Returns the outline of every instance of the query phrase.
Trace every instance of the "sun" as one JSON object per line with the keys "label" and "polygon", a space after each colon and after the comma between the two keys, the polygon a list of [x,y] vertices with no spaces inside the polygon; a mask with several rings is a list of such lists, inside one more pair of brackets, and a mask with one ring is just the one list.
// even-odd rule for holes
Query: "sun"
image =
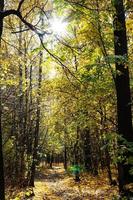
{"label": "sun", "polygon": [[52,19],[50,25],[51,23],[51,28],[53,33],[59,35],[60,36],[64,36],[66,33],[67,23],[62,20],[63,19],[54,18]]}

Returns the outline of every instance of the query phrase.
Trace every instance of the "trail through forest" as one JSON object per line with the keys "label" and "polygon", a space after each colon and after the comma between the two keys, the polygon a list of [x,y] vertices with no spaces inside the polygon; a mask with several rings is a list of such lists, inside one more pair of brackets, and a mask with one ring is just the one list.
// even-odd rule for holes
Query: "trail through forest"
{"label": "trail through forest", "polygon": [[[133,50],[133,0],[123,1],[125,0],[93,0],[89,1],[85,0],[28,0],[0,0],[0,67],[1,71],[0,76],[0,200],[51,200],[55,199],[60,200],[92,200],[102,199],[106,200],[127,199],[133,199],[133,94],[133,58],[132,54]],[[73,172],[78,180],[80,172],[80,182],[75,182]],[[46,167],[53,165],[53,169],[47,169]],[[44,162],[45,166],[39,166]],[[62,167],[68,170],[66,173]],[[57,166],[58,163],[63,166]]]}
{"label": "trail through forest", "polygon": [[106,200],[112,199],[112,197],[117,195],[118,194],[117,187],[115,187],[109,186],[108,181],[104,173],[102,176],[94,177],[93,177],[89,175],[82,175],[80,183],[75,183],[73,176],[69,176],[64,170],[63,168],[59,167],[54,167],[53,169],[49,169],[45,170],[42,172],[38,172],[35,184],[34,192],[35,196],[34,195],[33,200],[95,200],[102,199]]}

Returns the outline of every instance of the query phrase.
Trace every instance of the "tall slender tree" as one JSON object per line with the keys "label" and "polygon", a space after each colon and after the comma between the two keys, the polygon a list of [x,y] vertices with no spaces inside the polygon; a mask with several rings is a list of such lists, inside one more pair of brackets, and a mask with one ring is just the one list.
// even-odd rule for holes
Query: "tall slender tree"
{"label": "tall slender tree", "polygon": [[[116,78],[115,82],[117,97],[117,105],[118,125],[118,131],[119,135],[120,135],[129,142],[133,141],[132,123],[131,106],[131,99],[130,86],[129,73],[129,69],[127,64],[128,54],[127,40],[126,29],[125,16],[125,12],[123,2],[123,0],[115,0],[113,1],[115,10],[114,19],[114,40],[116,67]],[[119,182],[119,186],[120,192],[124,192],[125,191],[124,186],[127,184],[132,182],[132,177],[129,172],[130,168],[130,165],[122,162],[120,162],[119,164],[118,162]],[[127,157],[130,155],[126,155]]]}
{"label": "tall slender tree", "polygon": [[30,186],[33,186],[34,188],[34,181],[36,166],[37,157],[39,156],[37,156],[38,152],[38,142],[39,138],[40,122],[40,104],[41,90],[42,74],[42,61],[43,55],[41,51],[40,54],[39,69],[38,80],[38,84],[37,99],[37,103],[36,118],[36,124],[34,134],[33,150],[33,155],[32,162],[31,171]]}
{"label": "tall slender tree", "polygon": [[0,88],[0,196],[1,200],[5,200],[5,193],[4,178],[4,167],[3,156],[2,141],[2,107],[1,92],[1,86]]}
{"label": "tall slender tree", "polygon": [[[1,200],[5,200],[5,191],[4,176],[4,167],[3,156],[2,141],[2,120],[1,122],[2,118],[2,101],[1,96],[2,98],[1,94],[2,96],[1,91],[1,85],[0,88],[0,196]],[[0,16],[0,50],[1,48],[1,38],[3,30],[3,20]],[[0,11],[3,11],[4,7],[4,0],[1,0],[0,3]]]}

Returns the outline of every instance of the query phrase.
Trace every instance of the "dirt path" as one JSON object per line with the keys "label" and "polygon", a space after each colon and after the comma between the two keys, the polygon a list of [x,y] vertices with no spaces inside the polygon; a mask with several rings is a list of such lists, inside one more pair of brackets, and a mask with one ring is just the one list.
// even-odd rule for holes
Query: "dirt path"
{"label": "dirt path", "polygon": [[44,173],[39,173],[35,183],[35,187],[34,190],[35,196],[31,199],[34,200],[103,200],[111,200],[113,196],[117,194],[117,187],[110,187],[108,184],[106,179],[102,177],[96,177],[98,178],[90,177],[83,177],[80,183],[75,183],[75,182],[72,177],[68,176],[62,168],[60,168],[54,167],[51,171],[51,169],[47,170],[46,169]]}

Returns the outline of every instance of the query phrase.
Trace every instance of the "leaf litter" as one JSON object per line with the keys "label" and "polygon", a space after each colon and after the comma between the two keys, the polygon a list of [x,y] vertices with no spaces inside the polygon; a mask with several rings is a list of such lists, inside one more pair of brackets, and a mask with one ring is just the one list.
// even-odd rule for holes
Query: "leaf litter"
{"label": "leaf litter", "polygon": [[94,176],[87,174],[82,174],[81,179],[81,181],[77,183],[74,181],[74,177],[67,174],[63,169],[64,168],[57,168],[57,167],[52,169],[48,169],[38,173],[37,178],[35,184],[34,192],[35,196],[30,199],[35,200],[103,200],[112,200],[114,196],[118,196],[118,187],[116,186],[110,186],[106,177],[106,175],[104,172],[102,175],[94,177]]}

